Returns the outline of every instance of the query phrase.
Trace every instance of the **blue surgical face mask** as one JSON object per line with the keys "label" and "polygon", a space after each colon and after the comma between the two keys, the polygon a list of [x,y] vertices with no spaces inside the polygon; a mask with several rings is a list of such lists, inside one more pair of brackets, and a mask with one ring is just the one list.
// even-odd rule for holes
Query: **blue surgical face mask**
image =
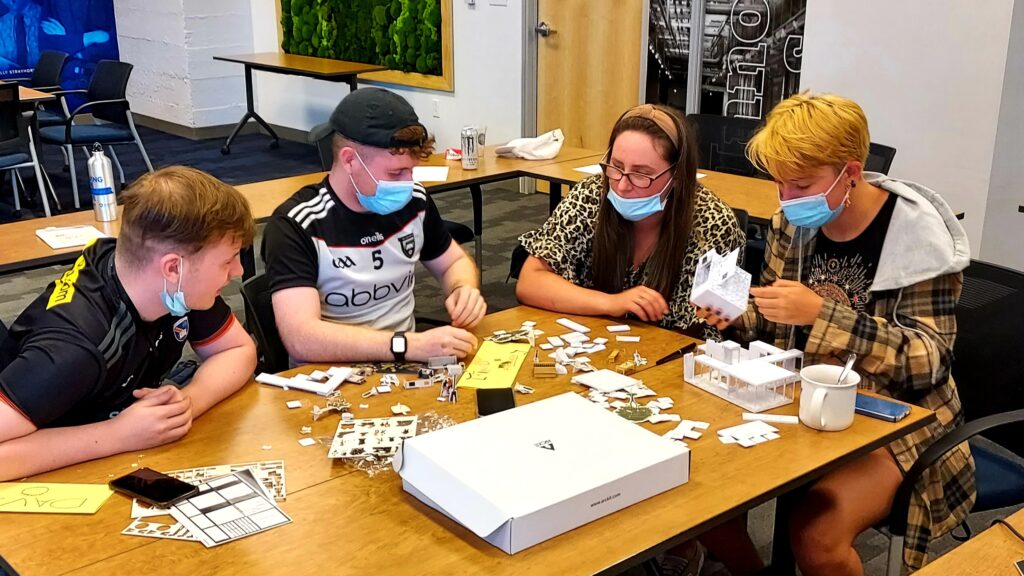
{"label": "blue surgical face mask", "polygon": [[166,277],[164,280],[164,287],[161,296],[163,304],[170,314],[177,317],[181,317],[188,313],[190,309],[185,302],[185,296],[181,288],[182,278],[184,274],[184,264],[183,257],[179,257],[179,274],[177,290],[172,294],[167,293]]}
{"label": "blue surgical face mask", "polygon": [[825,225],[834,220],[842,213],[849,195],[848,189],[843,200],[834,210],[830,208],[827,198],[835,186],[844,175],[845,171],[840,173],[830,187],[824,193],[812,196],[787,200],[780,200],[781,207],[788,221],[796,226],[804,228],[818,228]]}
{"label": "blue surgical face mask", "polygon": [[625,219],[634,222],[640,221],[663,210],[667,201],[662,199],[662,195],[672,183],[671,178],[659,193],[647,197],[637,198],[626,198],[619,195],[609,186],[607,196],[614,209]]}
{"label": "blue surgical face mask", "polygon": [[356,156],[366,171],[377,185],[375,195],[369,196],[362,194],[351,175],[349,174],[350,179],[356,191],[357,200],[367,210],[374,213],[383,215],[392,213],[401,209],[411,200],[414,187],[414,181],[388,181],[378,180],[370,171],[356,151]]}

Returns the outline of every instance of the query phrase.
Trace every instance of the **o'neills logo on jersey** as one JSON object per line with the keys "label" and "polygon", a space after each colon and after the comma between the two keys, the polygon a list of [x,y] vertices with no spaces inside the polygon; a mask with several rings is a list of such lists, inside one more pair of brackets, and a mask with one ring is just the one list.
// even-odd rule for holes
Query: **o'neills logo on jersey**
{"label": "o'neills logo on jersey", "polygon": [[365,245],[376,242],[382,242],[384,239],[382,233],[378,232],[369,236],[363,237],[360,241],[361,245]]}
{"label": "o'neills logo on jersey", "polygon": [[360,307],[368,305],[394,297],[404,291],[412,288],[414,280],[414,272],[410,271],[407,276],[398,283],[392,282],[381,284],[374,283],[369,287],[352,287],[345,291],[328,292],[323,301],[330,306],[343,307]]}

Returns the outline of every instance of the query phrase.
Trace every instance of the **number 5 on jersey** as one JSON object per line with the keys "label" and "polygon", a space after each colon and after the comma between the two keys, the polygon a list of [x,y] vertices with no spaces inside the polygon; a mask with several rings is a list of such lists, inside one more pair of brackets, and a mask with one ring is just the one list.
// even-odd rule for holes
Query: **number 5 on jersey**
{"label": "number 5 on jersey", "polygon": [[381,255],[382,250],[379,249],[372,251],[373,270],[380,270],[383,266],[383,259]]}

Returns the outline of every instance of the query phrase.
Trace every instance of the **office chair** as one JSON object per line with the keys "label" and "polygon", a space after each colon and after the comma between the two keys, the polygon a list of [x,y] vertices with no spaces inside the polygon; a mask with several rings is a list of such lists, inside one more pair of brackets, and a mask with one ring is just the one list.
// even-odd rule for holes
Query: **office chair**
{"label": "office chair", "polygon": [[15,217],[21,217],[21,205],[19,193],[19,183],[24,187],[18,168],[33,168],[46,216],[51,215],[45,184],[32,133],[29,126],[27,114],[22,112],[17,83],[0,84],[0,170],[11,172]]}
{"label": "office chair", "polygon": [[257,345],[259,361],[257,371],[276,373],[289,368],[289,356],[277,329],[269,282],[265,274],[260,274],[244,282],[241,291],[243,299],[247,330],[254,336]]}
{"label": "office chair", "polygon": [[[124,172],[113,146],[123,144],[136,144],[149,171],[153,172],[153,167],[135,126],[126,94],[127,84],[133,68],[132,64],[110,60],[102,60],[97,64],[87,90],[61,90],[52,93],[60,96],[66,109],[66,96],[70,94],[85,94],[87,101],[68,114],[62,124],[40,128],[40,135],[43,142],[62,146],[68,161],[76,209],[80,207],[80,203],[73,151],[75,146],[82,146],[88,159],[89,152],[87,147],[96,142],[105,145],[118,169],[121,185],[125,182]],[[75,118],[87,112],[91,113],[93,118],[103,122],[95,124],[75,124]]]}
{"label": "office chair", "polygon": [[[921,474],[948,452],[964,441],[968,441],[975,461],[977,498],[971,512],[979,512],[1024,503],[1024,460],[1006,456],[1005,451],[1024,457],[1024,359],[1019,351],[1019,343],[1024,333],[1024,273],[980,261],[973,261],[964,272],[964,284],[956,315],[958,327],[952,371],[962,403],[967,423],[939,439],[922,453],[905,477],[896,494],[888,522],[891,536],[887,574],[899,574],[902,567],[902,551],[907,525],[907,514],[913,488]],[[976,437],[982,432],[989,443],[978,442]],[[996,444],[1006,450],[993,449],[992,444]]]}
{"label": "office chair", "polygon": [[746,157],[746,146],[761,124],[761,120],[705,114],[691,114],[686,116],[689,125],[694,131],[698,145],[699,159],[698,168],[752,177],[765,177]]}
{"label": "office chair", "polygon": [[884,174],[888,174],[890,168],[896,153],[896,149],[888,146],[871,142],[868,156],[864,166],[865,171],[877,172]]}

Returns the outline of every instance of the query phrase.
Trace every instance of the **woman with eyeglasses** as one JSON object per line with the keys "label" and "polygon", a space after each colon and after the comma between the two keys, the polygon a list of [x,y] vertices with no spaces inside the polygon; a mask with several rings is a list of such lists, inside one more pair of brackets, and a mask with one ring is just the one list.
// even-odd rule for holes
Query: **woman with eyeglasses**
{"label": "woman with eyeglasses", "polygon": [[[864,171],[870,140],[866,115],[855,102],[838,96],[800,94],[782,101],[768,114],[764,127],[748,142],[748,157],[778,182],[781,207],[772,219],[760,287],[751,288],[752,302],[746,313],[731,322],[706,309],[697,313],[722,331],[731,324],[741,339],[761,339],[783,348],[798,348],[804,351],[804,365],[824,363],[841,364],[851,352],[857,355],[854,367],[865,386],[885,395],[935,411],[936,421],[825,475],[807,490],[790,517],[793,552],[803,575],[863,574],[863,567],[853,543],[857,535],[888,517],[893,498],[905,474],[929,445],[964,420],[959,397],[950,371],[956,329],[955,310],[971,255],[966,235],[947,203],[935,192],[919,184]],[[967,443],[961,444],[923,474],[912,497],[902,560],[912,570],[925,564],[929,540],[953,529],[965,518],[975,500],[974,467]]]}
{"label": "woman with eyeglasses", "polygon": [[603,174],[578,182],[541,227],[519,238],[529,254],[520,274],[516,292],[521,303],[564,313],[620,317],[628,315],[675,330],[696,329],[699,337],[718,334],[712,327],[706,333],[689,302],[692,278],[699,258],[712,248],[722,255],[745,245],[745,237],[731,209],[696,180],[697,163],[696,146],[684,120],[669,108],[646,104],[630,109],[619,118],[611,132],[608,152],[602,165]]}

